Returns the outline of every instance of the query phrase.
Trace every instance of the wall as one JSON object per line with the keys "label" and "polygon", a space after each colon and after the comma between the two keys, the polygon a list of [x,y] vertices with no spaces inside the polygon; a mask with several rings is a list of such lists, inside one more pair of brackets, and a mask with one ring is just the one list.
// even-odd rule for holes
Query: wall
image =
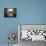
{"label": "wall", "polygon": [[21,1],[22,0],[16,2],[20,4],[16,5],[18,6],[19,9],[20,7],[20,23],[23,24],[46,24],[46,0],[23,0]]}
{"label": "wall", "polygon": [[[10,31],[15,32],[16,32],[17,35],[18,30],[17,29],[17,25],[20,24],[46,24],[46,0],[1,0],[0,3],[0,44],[7,44],[8,42],[7,35],[8,37],[9,32],[12,32]],[[6,18],[2,17],[4,16],[4,10],[3,12],[4,8],[13,8],[13,7],[17,8],[17,17],[15,18]],[[17,44],[17,39],[16,42]]]}
{"label": "wall", "polygon": [[[16,36],[18,31],[17,30],[18,18],[17,17],[15,18],[5,18],[4,15],[4,8],[14,8],[15,7],[16,9],[15,3],[16,5],[16,1],[8,0],[3,0],[5,1],[1,0],[0,3],[0,44],[7,44],[9,42],[8,38],[8,34],[11,32],[16,32]],[[17,43],[17,41],[18,43],[17,38],[15,42]],[[17,14],[17,16],[18,16],[18,15]]]}

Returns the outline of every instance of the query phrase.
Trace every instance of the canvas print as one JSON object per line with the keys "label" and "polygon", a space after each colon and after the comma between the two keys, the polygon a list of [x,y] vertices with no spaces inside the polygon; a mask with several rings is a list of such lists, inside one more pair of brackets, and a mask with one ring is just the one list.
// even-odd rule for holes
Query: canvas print
{"label": "canvas print", "polygon": [[16,8],[4,8],[4,17],[16,17]]}

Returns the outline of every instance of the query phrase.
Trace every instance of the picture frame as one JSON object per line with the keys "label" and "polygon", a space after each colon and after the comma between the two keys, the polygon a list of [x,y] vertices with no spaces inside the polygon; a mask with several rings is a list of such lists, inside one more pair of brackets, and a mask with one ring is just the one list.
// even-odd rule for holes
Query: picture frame
{"label": "picture frame", "polygon": [[7,18],[12,17],[16,17],[17,15],[17,9],[15,8],[4,8],[4,17],[9,17]]}

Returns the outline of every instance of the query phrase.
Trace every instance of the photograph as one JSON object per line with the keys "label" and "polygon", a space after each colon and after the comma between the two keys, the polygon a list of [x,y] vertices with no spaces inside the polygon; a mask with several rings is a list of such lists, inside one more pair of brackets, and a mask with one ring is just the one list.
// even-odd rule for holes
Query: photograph
{"label": "photograph", "polygon": [[16,17],[16,8],[4,8],[4,17]]}

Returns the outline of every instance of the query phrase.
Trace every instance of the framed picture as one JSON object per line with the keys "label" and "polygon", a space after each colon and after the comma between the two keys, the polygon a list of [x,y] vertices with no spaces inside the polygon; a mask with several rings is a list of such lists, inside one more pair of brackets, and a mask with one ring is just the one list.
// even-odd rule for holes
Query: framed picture
{"label": "framed picture", "polygon": [[16,17],[16,8],[4,8],[4,17]]}

